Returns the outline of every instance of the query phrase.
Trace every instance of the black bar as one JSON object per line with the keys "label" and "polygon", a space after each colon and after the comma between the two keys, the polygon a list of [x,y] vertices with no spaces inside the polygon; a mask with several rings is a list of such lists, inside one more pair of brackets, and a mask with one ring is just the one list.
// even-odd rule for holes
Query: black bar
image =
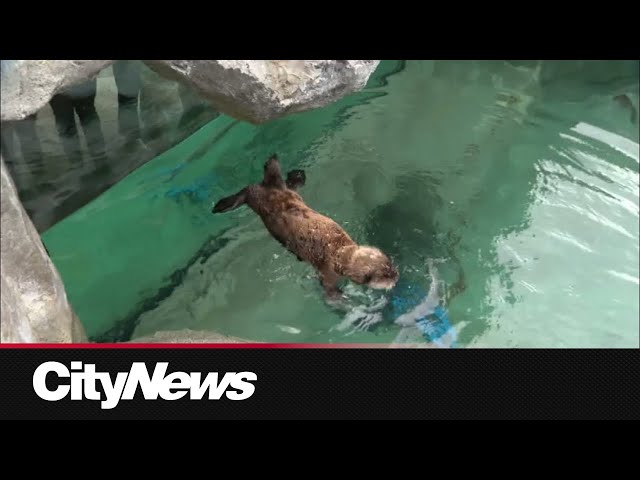
{"label": "black bar", "polygon": [[[637,350],[524,350],[284,349],[257,348],[225,349],[208,348],[55,349],[4,349],[0,350],[0,419],[637,419],[640,405],[639,357]],[[109,372],[113,379],[117,372],[129,372],[133,362],[145,362],[151,377],[157,362],[168,362],[167,372],[201,372],[203,378],[210,372],[219,372],[221,378],[228,372],[255,372],[254,394],[245,400],[230,400],[225,393],[217,400],[189,400],[189,394],[178,400],[144,400],[139,386],[133,400],[121,400],[113,409],[101,409],[101,401],[64,399],[59,401],[45,401],[36,395],[33,385],[34,372],[43,362],[59,362],[70,369],[72,361],[94,364],[97,372]],[[69,377],[58,381],[54,375],[48,375],[46,384],[52,389],[61,384],[69,384]]]}

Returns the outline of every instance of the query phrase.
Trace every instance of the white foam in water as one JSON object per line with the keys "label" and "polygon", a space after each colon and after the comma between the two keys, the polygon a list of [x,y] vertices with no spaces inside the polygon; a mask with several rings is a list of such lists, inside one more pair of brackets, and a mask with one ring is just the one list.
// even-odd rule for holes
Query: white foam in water
{"label": "white foam in water", "polygon": [[391,347],[404,345],[407,346],[411,345],[412,347],[419,346],[423,348],[452,348],[457,339],[457,332],[453,327],[444,335],[436,340],[431,342],[426,341],[419,327],[413,326],[411,327],[403,327],[398,334],[392,343]]}
{"label": "white foam in water", "polygon": [[388,299],[382,294],[378,294],[371,290],[361,288],[352,284],[347,284],[343,291],[346,303],[342,304],[344,309],[346,306],[347,312],[342,321],[331,330],[345,331],[351,328],[351,332],[346,334],[349,335],[359,331],[363,331],[383,321],[382,310],[388,303]]}
{"label": "white foam in water", "polygon": [[300,334],[301,330],[297,328],[289,326],[283,325],[276,325],[277,328],[282,331],[286,333],[295,334]]}

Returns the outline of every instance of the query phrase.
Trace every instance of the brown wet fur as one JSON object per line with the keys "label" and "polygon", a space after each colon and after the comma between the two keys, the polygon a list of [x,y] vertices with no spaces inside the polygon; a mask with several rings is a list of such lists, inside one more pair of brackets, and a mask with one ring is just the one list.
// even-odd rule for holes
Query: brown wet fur
{"label": "brown wet fur", "polygon": [[220,213],[232,210],[245,204],[259,215],[270,234],[301,261],[306,261],[319,272],[321,281],[327,296],[333,298],[339,297],[342,293],[337,286],[342,277],[346,277],[357,283],[375,287],[381,283],[391,286],[398,281],[398,271],[387,256],[376,248],[359,246],[339,224],[309,207],[297,191],[304,183],[306,179],[303,170],[294,170],[288,173],[287,180],[283,178],[277,155],[272,155],[264,165],[264,177],[262,183],[249,185],[236,194],[219,200],[213,208],[212,213]]}

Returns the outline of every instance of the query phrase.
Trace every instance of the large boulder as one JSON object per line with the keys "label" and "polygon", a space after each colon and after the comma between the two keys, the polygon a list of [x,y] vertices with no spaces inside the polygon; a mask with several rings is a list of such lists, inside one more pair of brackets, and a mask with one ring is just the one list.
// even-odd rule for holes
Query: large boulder
{"label": "large boulder", "polygon": [[[379,60],[145,60],[146,64],[163,76],[176,80],[193,88],[202,98],[207,100],[218,110],[235,118],[258,124],[293,113],[325,106],[351,93],[361,90],[379,64]],[[21,120],[36,112],[48,103],[53,95],[95,78],[101,70],[111,65],[114,60],[2,60],[2,121]]]}
{"label": "large boulder", "polygon": [[1,260],[0,269],[1,283],[0,340],[4,343],[75,343],[87,341],[85,330],[68,302],[63,283],[58,271],[50,259],[37,231],[19,200],[15,185],[6,167],[4,160],[0,156],[1,196],[1,228],[0,232],[1,246]]}
{"label": "large boulder", "polygon": [[148,65],[162,75],[178,80],[190,86],[203,98],[227,115],[256,124],[262,123],[290,114],[325,106],[347,95],[362,89],[378,65],[380,60],[146,60]]}
{"label": "large boulder", "polygon": [[55,94],[73,86],[79,85],[94,78],[105,68],[111,64],[114,60],[1,60],[1,114],[0,118],[2,121],[21,120],[35,113],[46,105]]}

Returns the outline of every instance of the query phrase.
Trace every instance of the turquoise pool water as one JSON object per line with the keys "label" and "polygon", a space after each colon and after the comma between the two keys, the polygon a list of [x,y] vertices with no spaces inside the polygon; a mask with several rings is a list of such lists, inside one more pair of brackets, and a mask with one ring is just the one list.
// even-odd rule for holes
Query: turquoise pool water
{"label": "turquoise pool water", "polygon": [[[259,341],[290,342],[392,342],[402,332],[389,305],[407,295],[406,286],[428,290],[432,282],[427,265],[432,259],[445,290],[464,279],[465,288],[445,305],[460,347],[639,347],[639,167],[637,110],[639,81],[637,61],[581,65],[576,62],[553,65],[522,61],[384,61],[365,90],[322,109],[296,115],[256,127],[221,116],[166,153],[149,162],[88,205],[44,233],[43,238],[64,279],[70,299],[94,340],[126,340],[162,330],[209,330]],[[284,169],[305,168],[308,182],[301,192],[311,206],[341,223],[356,240],[386,249],[400,265],[404,289],[385,295],[348,286],[349,303],[341,310],[325,305],[315,273],[270,238],[256,215],[244,208],[221,216],[210,214],[212,202],[261,177],[262,165],[271,152],[279,153]],[[615,99],[626,94],[632,107]]]}

